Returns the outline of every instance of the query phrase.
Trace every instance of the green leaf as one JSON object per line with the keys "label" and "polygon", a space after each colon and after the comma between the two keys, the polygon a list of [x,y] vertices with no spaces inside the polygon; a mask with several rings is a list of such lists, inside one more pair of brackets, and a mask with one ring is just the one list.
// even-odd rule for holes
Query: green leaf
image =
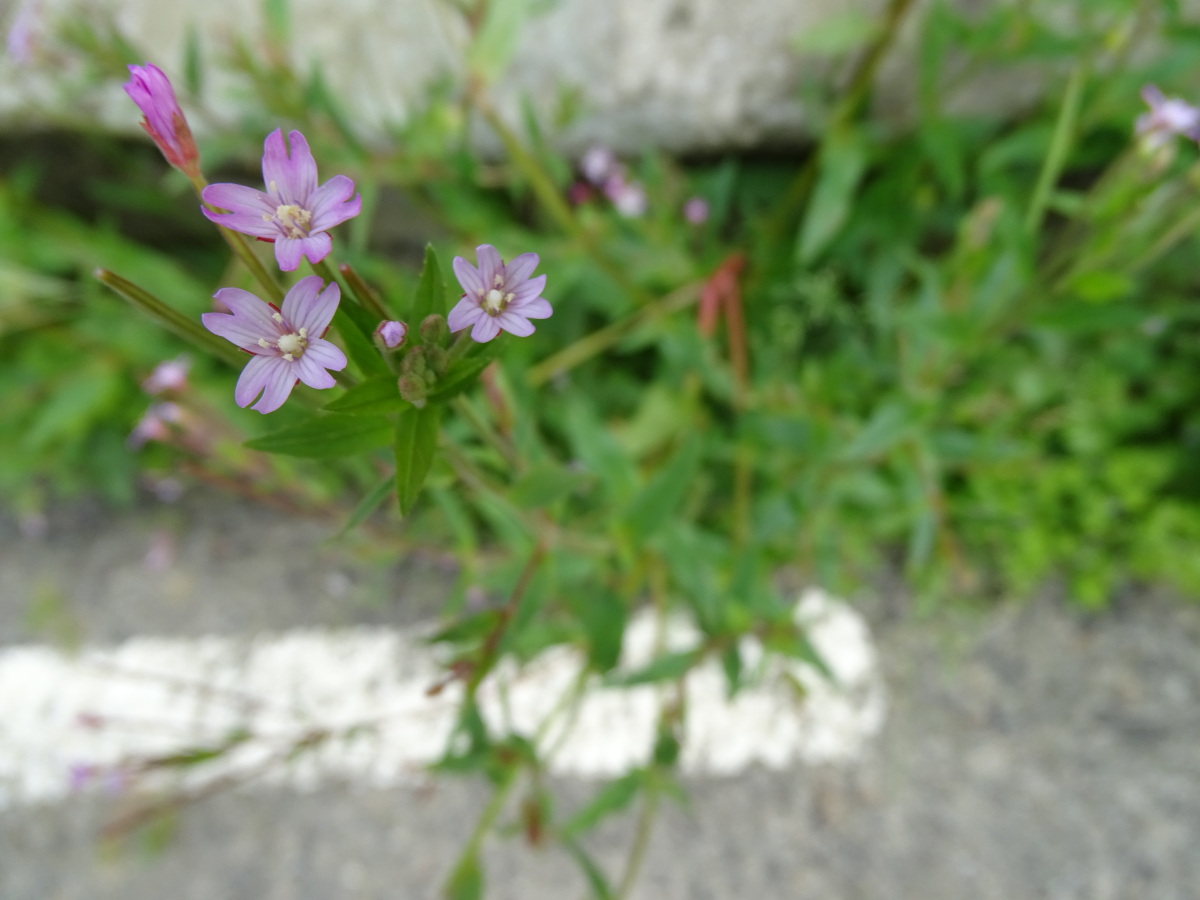
{"label": "green leaf", "polygon": [[341,538],[362,523],[383,501],[395,488],[395,476],[391,475],[383,480],[365,496],[355,507],[340,530],[334,535],[334,539]]}
{"label": "green leaf", "polygon": [[412,407],[399,396],[396,376],[391,373],[384,375],[376,375],[346,390],[344,394],[324,406],[327,411],[357,416],[379,416],[403,412]]}
{"label": "green leaf", "polygon": [[588,646],[588,663],[599,673],[609,672],[618,662],[625,628],[628,618],[628,608],[617,593],[602,585],[596,585],[585,594],[573,591],[569,601],[572,611],[584,630]]}
{"label": "green leaf", "polygon": [[341,303],[333,319],[333,324],[338,334],[343,340],[348,356],[365,376],[371,376],[389,374],[391,370],[370,337],[378,323],[370,313],[353,303]]}
{"label": "green leaf", "polygon": [[443,315],[447,314],[446,290],[436,252],[431,244],[427,244],[425,251],[424,262],[413,301],[412,318],[410,335],[416,336],[421,324],[426,317],[434,313]]}
{"label": "green leaf", "polygon": [[625,687],[678,679],[699,662],[703,655],[701,647],[690,650],[665,654],[658,657],[642,668],[629,673],[613,673],[605,679],[605,685]]}
{"label": "green leaf", "polygon": [[851,52],[866,46],[879,32],[879,16],[870,15],[858,9],[850,10],[821,17],[819,23],[802,31],[792,39],[792,47],[799,53],[816,55],[835,56]]}
{"label": "green leaf", "polygon": [[392,431],[392,424],[383,417],[362,417],[335,415],[319,415],[305,422],[244,442],[248,449],[293,456],[318,459],[342,457],[372,451],[388,445]]}
{"label": "green leaf", "polygon": [[583,849],[574,838],[564,835],[560,835],[560,841],[564,847],[580,866],[597,900],[613,900],[612,890],[603,873],[595,862]]}
{"label": "green leaf", "polygon": [[485,84],[495,80],[508,64],[517,47],[522,25],[532,12],[533,6],[532,0],[491,0],[486,6],[483,21],[468,51],[468,64],[473,75],[482,79]]}
{"label": "green leaf", "polygon": [[401,514],[406,516],[413,506],[432,464],[436,449],[442,407],[434,402],[421,409],[415,409],[398,418],[395,434],[396,483],[398,500]]}
{"label": "green leaf", "polygon": [[199,97],[203,89],[203,73],[201,41],[199,31],[193,22],[188,28],[185,41],[182,73],[183,85],[187,94],[194,98]]}
{"label": "green leaf", "polygon": [[567,408],[564,423],[575,456],[582,461],[589,471],[598,477],[608,492],[616,498],[623,499],[636,489],[636,477],[634,467],[609,428],[599,418],[584,395],[574,399]]}
{"label": "green leaf", "polygon": [[534,466],[519,478],[513,486],[510,496],[512,503],[519,508],[524,509],[542,508],[571,493],[587,480],[588,475],[551,463],[543,463]]}
{"label": "green leaf", "polygon": [[627,807],[637,795],[645,780],[645,772],[641,769],[634,770],[604,786],[585,807],[572,816],[561,828],[560,832],[564,839],[572,839],[588,831],[605,818]]}
{"label": "green leaf", "polygon": [[693,433],[669,462],[638,495],[623,517],[634,539],[643,540],[656,532],[676,513],[695,477],[701,457],[701,437]]}
{"label": "green leaf", "polygon": [[482,900],[484,883],[482,870],[477,856],[472,854],[462,858],[456,866],[445,886],[445,897],[449,900]]}
{"label": "green leaf", "polygon": [[[494,359],[495,351],[491,350],[486,356],[476,358],[472,357],[456,361],[445,375],[438,380],[428,397],[444,402],[472,388],[481,374]],[[493,342],[497,345],[501,342]]]}
{"label": "green leaf", "polygon": [[429,643],[471,644],[482,640],[502,623],[503,618],[499,610],[489,609],[465,617],[451,623],[427,639]]}
{"label": "green leaf", "polygon": [[866,170],[867,154],[865,145],[852,131],[840,131],[830,134],[822,147],[817,181],[796,244],[796,259],[802,265],[810,265],[838,234],[849,216],[858,186]]}
{"label": "green leaf", "polygon": [[840,454],[842,460],[862,460],[875,456],[894,445],[909,434],[914,424],[913,412],[900,404],[893,402],[879,407],[858,434]]}

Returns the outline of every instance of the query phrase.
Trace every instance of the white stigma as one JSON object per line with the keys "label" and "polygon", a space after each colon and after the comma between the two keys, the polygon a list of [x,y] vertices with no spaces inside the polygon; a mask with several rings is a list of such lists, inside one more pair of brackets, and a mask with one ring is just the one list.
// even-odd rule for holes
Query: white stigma
{"label": "white stigma", "polygon": [[275,212],[275,219],[284,231],[287,238],[297,239],[307,237],[313,213],[294,204],[278,206]]}
{"label": "white stigma", "polygon": [[297,356],[302,355],[307,346],[307,342],[305,338],[305,329],[301,329],[300,333],[287,334],[280,337],[277,342],[278,349],[282,352],[283,358],[293,361]]}
{"label": "white stigma", "polygon": [[506,297],[500,290],[493,288],[488,291],[483,300],[483,305],[485,309],[489,314],[494,315],[498,314],[503,309],[506,304]]}

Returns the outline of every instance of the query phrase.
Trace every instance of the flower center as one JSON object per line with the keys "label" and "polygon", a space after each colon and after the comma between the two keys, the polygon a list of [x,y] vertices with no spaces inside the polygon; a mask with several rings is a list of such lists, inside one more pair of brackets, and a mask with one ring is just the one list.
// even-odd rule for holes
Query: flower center
{"label": "flower center", "polygon": [[[280,351],[282,358],[292,362],[304,353],[308,344],[306,328],[302,328],[297,332],[285,334],[277,338],[274,347]],[[272,349],[272,344],[264,338],[258,339],[258,345],[265,349]],[[277,314],[273,317],[282,321],[282,317]]]}
{"label": "flower center", "polygon": [[284,231],[286,238],[297,239],[309,236],[309,228],[313,213],[294,204],[278,206],[275,212],[276,221]]}
{"label": "flower center", "polygon": [[505,304],[505,299],[503,293],[496,288],[492,288],[487,293],[484,298],[483,306],[488,313],[492,315],[498,314],[503,308]]}

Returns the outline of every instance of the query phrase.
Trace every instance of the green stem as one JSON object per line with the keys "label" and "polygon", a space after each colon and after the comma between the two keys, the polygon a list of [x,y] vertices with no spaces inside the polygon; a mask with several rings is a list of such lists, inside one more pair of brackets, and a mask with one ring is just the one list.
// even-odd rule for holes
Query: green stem
{"label": "green stem", "polygon": [[515,471],[520,468],[520,459],[510,441],[506,440],[474,407],[465,397],[460,395],[452,401],[455,408],[468,422],[472,426],[479,436],[501,456],[509,467]]}
{"label": "green stem", "polygon": [[499,137],[513,163],[527,178],[538,201],[565,232],[580,243],[605,273],[640,305],[651,302],[652,297],[641,289],[629,276],[626,268],[617,264],[603,252],[591,234],[580,225],[559,188],[546,174],[534,156],[528,152],[513,132],[507,127],[486,96],[480,83],[476,82],[470,92],[471,102]]}
{"label": "green stem", "polygon": [[642,866],[648,848],[658,804],[659,790],[656,784],[652,783],[646,786],[644,799],[637,823],[634,840],[622,877],[614,896],[614,900],[624,900],[630,893]]}
{"label": "green stem", "polygon": [[507,767],[501,780],[475,826],[447,882],[447,889],[455,882],[458,873],[470,866],[475,865],[484,839],[501,812],[510,793],[517,780],[518,767],[514,764]]}
{"label": "green stem", "polygon": [[[383,303],[381,298],[349,264],[344,263],[338,266],[338,270],[353,295],[364,308],[372,310],[380,314],[381,320],[392,320],[392,315]],[[419,323],[414,323],[419,327]]]}
{"label": "green stem", "polygon": [[629,317],[592,332],[530,368],[526,376],[527,383],[536,387],[600,354],[641,326],[686,307],[695,302],[699,294],[699,285],[688,284],[639,309]]}
{"label": "green stem", "polygon": [[99,280],[167,329],[198,347],[235,367],[242,368],[248,358],[230,343],[206,330],[203,326],[168,305],[144,289],[106,269],[98,269],[92,274]]}
{"label": "green stem", "polygon": [[[245,235],[218,224],[218,230],[224,240],[234,253],[239,258],[268,295],[267,299],[277,305],[282,302],[283,292],[276,279],[266,269],[251,248]],[[203,176],[198,175],[190,181],[202,204],[212,211],[217,212],[218,208],[211,205],[203,200],[202,193],[207,184]]]}
{"label": "green stem", "polygon": [[1050,146],[1041,170],[1024,224],[1025,231],[1031,235],[1037,232],[1041,224],[1052,191],[1060,176],[1066,161],[1074,135],[1082,98],[1082,91],[1086,80],[1087,66],[1082,63],[1073,68],[1056,123]]}
{"label": "green stem", "polygon": [[[391,315],[381,303],[369,293],[365,300],[361,297],[351,283],[346,291],[361,306],[374,314],[379,316],[381,321],[392,319]],[[323,260],[316,263],[310,263],[311,270],[328,283],[341,284],[338,277],[328,263]]]}
{"label": "green stem", "polygon": [[[857,114],[866,101],[880,63],[898,35],[904,19],[914,4],[914,0],[892,0],[883,14],[884,19],[877,37],[860,58],[850,77],[846,91],[832,112],[825,130],[827,134],[836,133]],[[778,243],[806,204],[815,182],[821,158],[821,150],[810,156],[794,179],[767,225],[766,233],[768,241],[773,244]]]}

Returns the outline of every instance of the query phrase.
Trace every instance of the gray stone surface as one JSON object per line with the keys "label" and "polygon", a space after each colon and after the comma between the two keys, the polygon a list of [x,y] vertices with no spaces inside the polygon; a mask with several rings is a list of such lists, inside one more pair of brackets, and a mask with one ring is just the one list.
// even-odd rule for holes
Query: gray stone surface
{"label": "gray stone surface", "polygon": [[[563,96],[575,97],[581,115],[555,137],[566,150],[579,153],[594,140],[630,153],[652,145],[678,151],[796,145],[819,127],[820,113],[812,104],[847,68],[823,53],[797,50],[796,38],[855,12],[867,21],[878,17],[887,0],[559,0],[552,2],[497,1],[497,5],[532,9],[509,52],[499,40],[481,45],[475,55],[496,71],[496,105],[515,123],[521,100],[529,99],[551,129]],[[357,124],[378,136],[422,104],[429,84],[444,75],[461,82],[469,35],[449,0],[291,0],[291,60],[302,74],[319,66]],[[36,4],[45,23],[78,16],[81,10],[109,10],[119,29],[168,73],[182,73],[188,33],[195,28],[209,73],[202,107],[194,110],[194,126],[232,117],[244,106],[244,89],[211,64],[227,54],[235,38],[259,39],[264,32],[261,5],[219,0],[198,4],[163,3],[158,0],[12,0],[11,8]],[[80,82],[80,65],[46,40],[31,64],[17,68],[0,60],[0,121],[11,128],[65,116],[99,119],[130,131],[137,125],[124,94],[113,84],[79,97],[58,87]],[[1010,112],[1026,107],[1056,75],[1052,70],[1026,67],[1020,70],[980,71],[944,99],[950,108]],[[880,112],[903,117],[915,93],[915,31],[910,27],[880,76]],[[1051,10],[1071,28],[1070,1]],[[475,138],[485,150],[497,145],[479,129]]]}
{"label": "gray stone surface", "polygon": [[[1131,595],[1104,614],[1084,614],[1054,598],[977,613],[945,612],[919,620],[891,593],[861,602],[871,617],[889,687],[891,712],[883,734],[858,766],[692,781],[690,808],[667,808],[634,898],[922,898],[928,900],[1042,898],[1191,900],[1200,877],[1200,606],[1148,593]],[[174,837],[158,852],[99,853],[93,838],[115,802],[88,797],[61,806],[0,812],[0,898],[7,900],[222,900],[432,897],[486,797],[478,784],[441,781],[421,790],[366,791],[348,784],[301,795],[249,787],[202,802],[181,815]],[[23,537],[10,520],[0,524],[0,642],[31,639],[49,620],[28,614],[52,583],[64,618],[89,639],[113,640],[135,632],[182,634],[366,621],[408,622],[421,617],[440,593],[438,568],[424,564],[383,571],[331,551],[309,552],[323,527],[211,499],[123,515],[77,510],[54,517],[44,538]],[[494,840],[488,844],[489,897],[528,900],[584,896],[583,881],[563,856]],[[617,869],[632,831],[628,819],[609,822],[591,842],[598,859],[611,871]],[[165,524],[176,532],[176,562],[155,576],[142,567],[152,536]],[[555,785],[564,809],[584,800],[594,786],[568,780]],[[341,572],[333,592],[320,573]]]}

